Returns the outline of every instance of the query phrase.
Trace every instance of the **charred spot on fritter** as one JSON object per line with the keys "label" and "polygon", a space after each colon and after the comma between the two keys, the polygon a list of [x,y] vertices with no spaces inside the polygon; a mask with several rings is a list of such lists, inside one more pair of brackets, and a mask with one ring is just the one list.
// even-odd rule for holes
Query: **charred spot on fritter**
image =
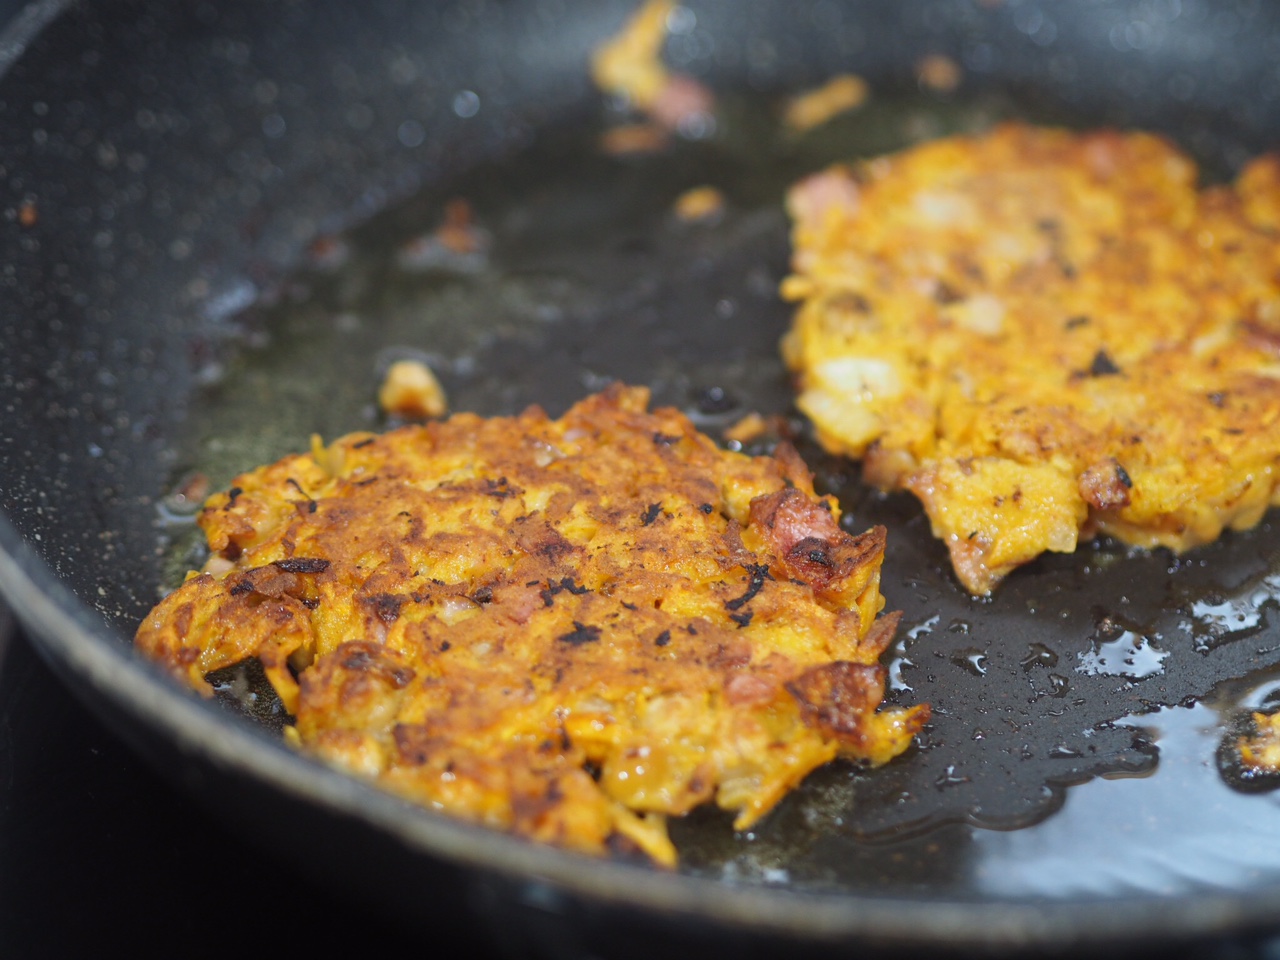
{"label": "charred spot on fritter", "polygon": [[237,477],[232,493],[212,495],[199,517],[216,559],[157,606],[138,631],[137,645],[185,681],[207,692],[206,674],[256,656],[295,722],[287,737],[302,750],[414,801],[523,836],[594,854],[638,850],[660,865],[676,862],[665,821],[707,801],[733,812],[737,829],[750,828],[811,771],[838,757],[877,765],[903,752],[928,715],[927,707],[881,708],[884,680],[875,663],[892,639],[898,616],[880,616],[879,571],[886,543],[882,527],[854,537],[840,528],[835,500],[816,496],[808,469],[785,443],[776,457],[751,457],[721,449],[672,408],[649,411],[647,390],[614,386],[553,419],[535,407],[516,417],[484,419],[467,413],[374,436],[353,435]]}

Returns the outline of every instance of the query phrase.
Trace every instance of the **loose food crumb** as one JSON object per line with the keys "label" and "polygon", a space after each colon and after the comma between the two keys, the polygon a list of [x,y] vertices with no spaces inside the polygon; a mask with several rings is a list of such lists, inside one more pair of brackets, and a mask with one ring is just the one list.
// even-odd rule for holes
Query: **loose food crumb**
{"label": "loose food crumb", "polygon": [[682,193],[676,200],[673,207],[675,215],[683,222],[699,222],[712,220],[718,217],[724,210],[725,200],[720,190],[711,186],[699,186]]}
{"label": "loose food crumb", "polygon": [[443,388],[430,368],[424,362],[409,359],[395,362],[388,369],[378,393],[379,406],[387,414],[410,420],[423,420],[443,416],[448,410],[447,400]]}
{"label": "loose food crumb", "polygon": [[726,440],[743,444],[748,443],[760,438],[769,432],[770,424],[758,413],[752,412],[747,414],[724,430],[723,435]]}
{"label": "loose food crumb", "polygon": [[462,198],[454,198],[445,204],[440,224],[431,232],[414,238],[402,246],[397,255],[397,261],[402,268],[414,271],[436,269],[467,273],[480,272],[488,263],[488,253],[492,240],[490,233],[478,224],[468,201]]}
{"label": "loose food crumb", "polygon": [[688,135],[705,126],[715,107],[715,96],[705,85],[688,75],[670,70],[661,60],[661,52],[668,34],[668,25],[677,5],[671,0],[648,0],[633,15],[619,33],[598,47],[591,57],[591,74],[598,88],[610,95],[618,97],[664,128]]}
{"label": "loose food crumb", "polygon": [[917,80],[922,87],[940,93],[951,93],[959,86],[963,75],[960,66],[951,58],[941,54],[931,54],[922,58],[916,65]]}
{"label": "loose food crumb", "polygon": [[843,74],[833,78],[821,87],[799,95],[789,101],[783,115],[784,126],[796,133],[806,132],[823,124],[840,114],[857,108],[865,102],[869,94],[869,87],[865,80],[853,74]]}
{"label": "loose food crumb", "polygon": [[671,139],[669,131],[655,123],[629,123],[611,127],[602,134],[599,141],[601,151],[611,156],[622,156],[658,152],[669,146]]}

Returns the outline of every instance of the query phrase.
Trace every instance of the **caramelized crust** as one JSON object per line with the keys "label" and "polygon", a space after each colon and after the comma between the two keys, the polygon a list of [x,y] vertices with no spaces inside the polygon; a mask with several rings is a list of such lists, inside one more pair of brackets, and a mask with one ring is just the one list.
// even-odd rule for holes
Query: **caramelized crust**
{"label": "caramelized crust", "polygon": [[647,411],[647,390],[616,386],[581,402],[556,421],[534,407],[517,417],[486,419],[467,414],[378,436],[356,434],[240,476],[230,490],[211,497],[199,518],[214,554],[206,568],[161,602],[138,629],[137,645],[185,681],[207,693],[206,673],[256,655],[296,722],[288,734],[301,749],[418,802],[518,834],[588,852],[638,848],[661,865],[675,862],[664,820],[710,800],[735,813],[737,829],[749,828],[812,770],[838,756],[880,764],[902,752],[928,717],[928,707],[879,709],[886,679],[877,661],[892,637],[895,618],[877,619],[884,529],[853,537],[839,529],[834,499],[817,497],[797,455],[755,459],[719,449],[676,410]]}
{"label": "caramelized crust", "polygon": [[1168,143],[1146,133],[1074,132],[1007,123],[983,135],[942,139],[853,167],[832,168],[796,185],[788,198],[794,222],[794,272],[782,289],[800,305],[782,351],[798,379],[799,401],[826,448],[863,459],[865,476],[880,487],[911,490],[921,501],[965,588],[980,595],[1045,550],[1071,552],[1081,538],[1104,532],[1134,545],[1182,551],[1255,523],[1277,498],[1280,408],[1280,159],[1271,155],[1250,163],[1233,185],[1198,189],[1195,164]]}

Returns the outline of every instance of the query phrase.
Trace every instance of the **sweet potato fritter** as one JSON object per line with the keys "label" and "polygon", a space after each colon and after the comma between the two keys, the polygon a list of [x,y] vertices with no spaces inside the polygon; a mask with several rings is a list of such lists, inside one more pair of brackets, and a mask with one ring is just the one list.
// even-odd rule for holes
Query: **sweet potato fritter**
{"label": "sweet potato fritter", "polygon": [[1068,552],[1099,531],[1134,545],[1183,551],[1256,523],[1277,498],[1280,407],[1280,158],[1255,159],[1232,185],[1198,190],[1195,164],[1164,140],[1146,133],[1076,132],[1008,123],[986,134],[942,139],[853,167],[830,169],[795,186],[788,199],[794,222],[794,274],[784,282],[784,296],[801,302],[782,353],[798,377],[799,403],[828,449],[862,459],[867,480],[884,488],[909,490],[921,500],[962,584],[974,594],[986,594],[1009,572],[1047,550]]}
{"label": "sweet potato fritter", "polygon": [[787,447],[772,459],[723,451],[672,408],[647,412],[648,391],[617,386],[582,401],[556,421],[535,407],[512,419],[461,415],[380,435],[355,434],[240,476],[230,490],[211,496],[199,518],[213,553],[208,565],[160,603],[138,630],[137,645],[195,688],[209,692],[205,674],[255,655],[296,722],[288,734],[303,750],[418,802],[505,830],[587,852],[637,848],[662,865],[676,861],[664,820],[710,800],[737,814],[736,828],[749,828],[813,769],[839,756],[880,765],[903,751],[930,715],[926,706],[879,709],[886,679],[877,661],[892,637],[897,615],[877,618],[885,530],[877,527],[855,538],[839,529],[835,500],[817,497],[800,457]]}

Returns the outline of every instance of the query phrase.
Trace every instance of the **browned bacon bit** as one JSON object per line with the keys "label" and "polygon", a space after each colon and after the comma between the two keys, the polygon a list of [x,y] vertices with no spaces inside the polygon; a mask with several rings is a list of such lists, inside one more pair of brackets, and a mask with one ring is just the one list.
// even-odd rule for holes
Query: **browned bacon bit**
{"label": "browned bacon bit", "polygon": [[[214,494],[198,516],[216,559],[166,597],[138,628],[137,646],[185,682],[210,694],[206,674],[255,656],[295,722],[285,736],[302,751],[411,800],[501,830],[599,856],[623,849],[669,866],[677,860],[665,821],[709,801],[732,813],[736,830],[749,829],[812,771],[837,757],[880,764],[909,748],[919,707],[874,708],[878,698],[854,698],[851,680],[821,685],[805,672],[836,662],[872,666],[891,638],[893,617],[877,628],[883,536],[850,537],[838,528],[835,500],[817,497],[799,456],[753,457],[721,449],[675,408],[648,409],[648,390],[614,385],[553,419],[540,409],[488,420],[468,413],[379,435],[355,434],[237,477],[238,495]],[[299,489],[323,507],[313,512],[297,509]],[[859,703],[875,710],[850,737]]]}
{"label": "browned bacon bit", "polygon": [[1089,467],[1079,478],[1079,488],[1081,496],[1095,509],[1103,511],[1114,510],[1128,506],[1131,501],[1132,480],[1122,466],[1112,457]]}
{"label": "browned bacon bit", "polygon": [[866,656],[877,658],[887,650],[892,642],[902,618],[902,611],[894,611],[884,614],[878,618],[864,637],[859,648],[864,651]]}
{"label": "browned bacon bit", "polygon": [[[836,738],[862,746],[869,746],[878,737],[873,724],[868,722],[883,698],[884,668],[841,661],[812,668],[788,684],[788,689],[796,698],[809,722]],[[919,732],[930,717],[927,706],[904,721],[913,734]]]}
{"label": "browned bacon bit", "polygon": [[827,541],[841,533],[827,509],[816,503],[795,487],[788,487],[752,502],[750,523],[758,528],[762,527],[769,531],[774,545],[783,556],[789,554],[794,546],[803,541]]}

